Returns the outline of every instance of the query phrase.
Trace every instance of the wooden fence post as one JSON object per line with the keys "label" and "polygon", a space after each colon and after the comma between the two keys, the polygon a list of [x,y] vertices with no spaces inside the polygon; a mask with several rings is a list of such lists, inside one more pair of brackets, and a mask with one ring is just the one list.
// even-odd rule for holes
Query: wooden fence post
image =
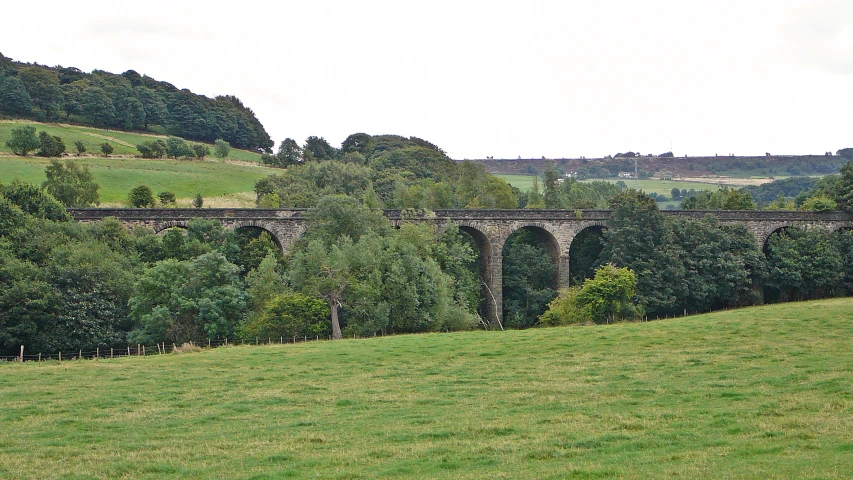
{"label": "wooden fence post", "polygon": [[96,358],[99,358],[99,347],[96,347]]}
{"label": "wooden fence post", "polygon": [[60,362],[62,361],[61,352],[60,350],[58,353],[58,361]]}
{"label": "wooden fence post", "polygon": [[22,344],[20,350],[20,355],[19,359],[20,363],[23,363],[24,353],[24,347]]}
{"label": "wooden fence post", "polygon": [[114,358],[114,350],[112,346],[110,349],[110,358]]}

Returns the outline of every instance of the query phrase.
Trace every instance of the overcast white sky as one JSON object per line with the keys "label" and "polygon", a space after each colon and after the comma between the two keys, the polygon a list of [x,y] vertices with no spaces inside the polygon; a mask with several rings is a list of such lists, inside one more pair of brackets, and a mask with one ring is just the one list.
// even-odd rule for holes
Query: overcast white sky
{"label": "overcast white sky", "polygon": [[302,143],[308,135],[323,136],[337,147],[350,133],[393,134],[422,137],[444,148],[452,158],[593,157],[631,150],[658,154],[672,149],[676,155],[820,153],[853,145],[853,0],[527,1],[328,1],[230,2],[41,0],[4,5],[5,23],[0,31],[0,52],[14,60],[120,72],[131,69],[203,95],[234,94],[253,110],[277,144],[287,136]]}

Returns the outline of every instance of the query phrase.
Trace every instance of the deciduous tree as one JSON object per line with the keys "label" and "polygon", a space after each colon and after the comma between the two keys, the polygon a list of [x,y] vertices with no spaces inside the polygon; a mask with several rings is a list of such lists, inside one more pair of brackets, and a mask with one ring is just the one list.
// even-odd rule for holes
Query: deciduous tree
{"label": "deciduous tree", "polygon": [[10,148],[14,154],[21,156],[26,156],[30,151],[34,150],[40,146],[40,142],[36,135],[36,130],[34,126],[25,125],[11,130],[11,138],[6,141],[6,146]]}

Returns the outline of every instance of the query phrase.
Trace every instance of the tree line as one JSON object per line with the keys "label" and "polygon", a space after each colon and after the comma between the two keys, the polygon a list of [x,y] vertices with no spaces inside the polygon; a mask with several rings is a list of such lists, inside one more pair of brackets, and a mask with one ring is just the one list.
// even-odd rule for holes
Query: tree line
{"label": "tree line", "polygon": [[236,338],[362,335],[378,332],[395,333],[470,329],[479,321],[476,313],[480,284],[474,266],[477,259],[470,244],[454,229],[439,231],[425,225],[407,224],[395,230],[379,210],[368,208],[352,197],[326,196],[314,207],[308,230],[285,258],[269,234],[257,229],[226,230],[216,221],[198,219],[190,221],[185,231],[175,228],[160,236],[142,228],[130,231],[113,218],[86,225],[71,220],[63,205],[43,188],[17,182],[0,187],[0,353],[11,353],[21,344],[33,351],[57,352],[136,343],[197,341],[209,338]]}
{"label": "tree line", "polygon": [[251,109],[243,105],[239,99],[231,95],[219,96],[212,99],[129,70],[119,75],[100,70],[86,73],[74,67],[46,66],[16,62],[0,54],[0,113],[19,118],[31,118],[46,122],[66,121],[102,128],[153,131],[187,139],[209,143],[222,138],[233,147],[251,150],[270,151],[274,143]]}
{"label": "tree line", "polygon": [[[86,225],[74,222],[47,189],[16,182],[0,188],[0,351],[12,354],[22,344],[32,351],[67,351],[139,343],[199,341],[208,338],[332,337],[472,329],[487,324],[481,313],[480,267],[473,240],[453,227],[440,231],[424,223],[406,222],[394,229],[380,210],[353,196],[325,195],[310,209],[307,229],[285,257],[268,232],[254,229],[226,230],[218,221],[195,219],[184,230],[173,228],[158,236],[145,229],[128,230],[113,218]],[[743,225],[720,225],[712,215],[698,221],[663,216],[651,198],[631,189],[611,197],[612,216],[601,236],[588,238],[589,251],[582,255],[575,287],[558,292],[553,289],[553,266],[541,241],[525,230],[506,243],[504,271],[505,327],[515,328],[664,317],[761,303],[853,294],[853,234],[791,229],[772,235],[763,252]]]}
{"label": "tree line", "polygon": [[[757,245],[751,233],[742,225],[721,225],[711,213],[700,221],[663,216],[654,201],[640,192],[629,190],[611,198],[611,216],[601,237],[599,255],[586,266],[595,285],[604,284],[614,306],[605,312],[588,308],[599,304],[583,300],[588,280],[580,278],[581,285],[562,291],[538,320],[547,325],[594,322],[602,323],[615,319],[658,318],[773,302],[826,298],[853,295],[853,233],[846,230],[831,232],[815,229],[786,228],[771,235],[764,246]],[[631,274],[615,275],[611,268],[623,268]],[[603,273],[613,278],[602,280],[597,277]]]}

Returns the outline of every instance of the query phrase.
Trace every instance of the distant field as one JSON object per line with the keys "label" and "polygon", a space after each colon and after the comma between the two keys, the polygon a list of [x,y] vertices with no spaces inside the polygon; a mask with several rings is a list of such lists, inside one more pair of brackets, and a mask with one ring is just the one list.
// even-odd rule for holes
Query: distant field
{"label": "distant field", "polygon": [[[255,182],[277,171],[271,168],[227,163],[220,161],[172,160],[151,160],[132,158],[97,158],[87,157],[75,160],[80,164],[88,166],[100,188],[99,193],[102,204],[115,204],[124,202],[130,189],[141,184],[149,185],[154,192],[171,191],[179,198],[188,199],[200,192],[204,198],[234,195],[243,192],[252,192]],[[10,183],[16,179],[38,185],[45,180],[44,171],[50,160],[36,157],[0,157],[0,183]],[[231,206],[253,206],[240,204]]]}
{"label": "distant field", "polygon": [[[670,196],[672,188],[702,190],[717,191],[722,185],[708,183],[690,182],[671,180],[623,180],[626,184],[628,188],[632,188],[642,190],[647,193],[657,193],[663,195]],[[522,191],[528,191],[533,185],[533,176],[527,175],[497,174],[496,176],[503,179],[515,187]],[[607,182],[615,183],[619,179],[606,179]],[[540,180],[540,190],[541,188],[541,178]]]}
{"label": "distant field", "polygon": [[[11,130],[24,125],[31,125],[35,127],[37,132],[44,131],[53,136],[59,136],[65,141],[67,153],[76,153],[75,142],[79,140],[83,142],[88,154],[101,155],[100,145],[106,141],[115,148],[113,156],[138,155],[135,145],[157,138],[167,138],[161,135],[138,133],[131,133],[112,130],[104,130],[83,126],[60,124],[45,124],[28,121],[20,121],[0,120],[0,152],[12,153],[5,143],[11,136]],[[232,149],[228,159],[258,163],[261,155],[243,150]]]}
{"label": "distant field", "polygon": [[[278,170],[254,165],[260,157],[257,153],[234,149],[226,160],[209,157],[202,161],[192,160],[148,159],[134,158],[138,153],[134,145],[159,137],[151,135],[94,129],[87,127],[12,121],[0,121],[0,152],[5,153],[0,158],[0,183],[10,183],[16,179],[33,184],[40,185],[45,179],[44,170],[51,160],[35,157],[32,153],[27,157],[13,156],[4,142],[11,137],[11,130],[22,125],[34,125],[36,129],[64,139],[68,152],[75,152],[74,142],[79,139],[86,145],[87,155],[79,158],[70,156],[63,160],[73,159],[81,165],[88,166],[100,187],[99,193],[102,204],[119,205],[125,202],[130,189],[141,184],[149,185],[154,192],[173,191],[178,198],[178,203],[186,205],[199,192],[206,200],[206,206],[241,207],[250,207],[254,205],[253,189],[255,182]],[[103,158],[99,146],[106,140],[116,149],[111,157]]]}
{"label": "distant field", "polygon": [[849,479],[853,464],[853,298],[744,309],[678,319],[606,326],[417,335],[288,345],[231,347],[191,354],[55,363],[0,364],[0,478],[238,478],[399,478],[512,479],[617,478],[752,479],[785,478]]}

